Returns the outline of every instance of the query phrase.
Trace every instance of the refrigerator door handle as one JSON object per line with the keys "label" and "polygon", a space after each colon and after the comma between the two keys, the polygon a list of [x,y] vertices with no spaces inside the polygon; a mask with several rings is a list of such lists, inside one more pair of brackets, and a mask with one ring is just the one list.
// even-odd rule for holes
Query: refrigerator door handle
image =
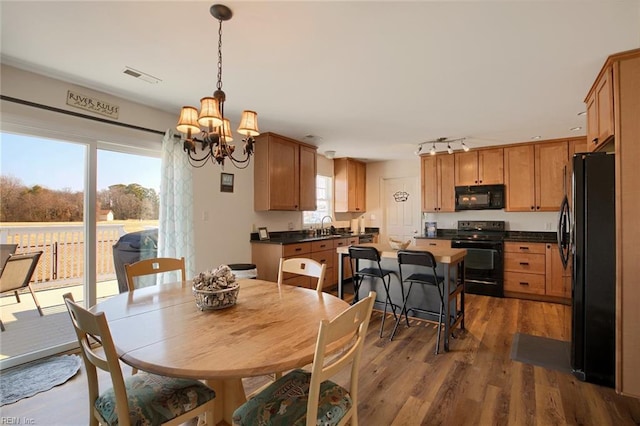
{"label": "refrigerator door handle", "polygon": [[568,264],[570,253],[570,234],[571,230],[569,204],[566,194],[561,204],[560,208],[557,232],[557,240],[560,256],[564,269],[566,269]]}

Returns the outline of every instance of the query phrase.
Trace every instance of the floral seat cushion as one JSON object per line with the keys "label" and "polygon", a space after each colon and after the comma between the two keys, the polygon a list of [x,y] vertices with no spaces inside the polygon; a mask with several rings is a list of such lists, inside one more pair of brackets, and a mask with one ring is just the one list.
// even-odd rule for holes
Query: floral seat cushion
{"label": "floral seat cushion", "polygon": [[[233,414],[233,426],[292,426],[305,426],[307,405],[311,373],[300,369],[288,373],[270,385],[256,396],[237,409]],[[326,381],[321,384],[320,389],[317,424],[323,426],[336,425],[352,406],[352,400],[347,390],[331,381]]]}
{"label": "floral seat cushion", "polygon": [[[141,372],[141,373],[125,378],[125,384],[127,391],[130,421],[132,425],[159,425],[199,406],[214,398],[216,393],[204,384],[196,380],[165,377]],[[94,404],[95,407],[105,421],[107,425],[118,425],[118,420],[115,405],[116,400],[114,391],[112,387],[98,397]]]}

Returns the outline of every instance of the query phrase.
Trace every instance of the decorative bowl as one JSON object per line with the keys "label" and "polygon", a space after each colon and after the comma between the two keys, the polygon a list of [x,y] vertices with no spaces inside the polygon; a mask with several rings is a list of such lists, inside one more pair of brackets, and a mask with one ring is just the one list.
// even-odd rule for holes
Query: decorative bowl
{"label": "decorative bowl", "polygon": [[214,310],[223,309],[235,305],[239,291],[239,284],[236,283],[234,286],[222,289],[209,290],[197,289],[195,283],[193,286],[193,293],[195,297],[197,307],[202,311],[207,310]]}
{"label": "decorative bowl", "polygon": [[403,242],[399,240],[396,240],[392,238],[389,238],[389,243],[392,249],[395,250],[401,250],[406,249],[409,245],[411,241],[409,240]]}
{"label": "decorative bowl", "polygon": [[239,285],[236,281],[236,277],[228,265],[221,265],[217,268],[199,273],[193,280],[192,290],[195,298],[197,307],[202,311],[207,310],[214,310],[226,308],[235,305],[239,291]]}

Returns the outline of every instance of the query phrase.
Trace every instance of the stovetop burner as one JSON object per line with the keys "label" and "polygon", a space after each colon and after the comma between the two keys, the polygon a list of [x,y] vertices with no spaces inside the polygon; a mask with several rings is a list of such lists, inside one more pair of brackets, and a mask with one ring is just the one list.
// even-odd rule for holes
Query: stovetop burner
{"label": "stovetop burner", "polygon": [[504,221],[458,221],[457,230],[458,228],[457,238],[461,239],[485,241],[498,241],[503,239],[506,234]]}

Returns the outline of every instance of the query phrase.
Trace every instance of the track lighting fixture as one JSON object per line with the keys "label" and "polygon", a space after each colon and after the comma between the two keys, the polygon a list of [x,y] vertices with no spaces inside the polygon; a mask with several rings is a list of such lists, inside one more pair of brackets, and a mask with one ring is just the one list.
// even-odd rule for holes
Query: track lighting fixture
{"label": "track lighting fixture", "polygon": [[436,143],[442,143],[442,144],[446,143],[447,147],[447,151],[449,154],[453,154],[454,150],[450,143],[460,142],[462,148],[466,153],[471,149],[463,141],[467,138],[450,139],[443,137],[434,140],[422,142],[418,144],[418,150],[414,153],[417,155],[421,155],[423,145],[431,143],[432,145],[431,150],[430,148],[429,152],[432,156],[436,154]]}

